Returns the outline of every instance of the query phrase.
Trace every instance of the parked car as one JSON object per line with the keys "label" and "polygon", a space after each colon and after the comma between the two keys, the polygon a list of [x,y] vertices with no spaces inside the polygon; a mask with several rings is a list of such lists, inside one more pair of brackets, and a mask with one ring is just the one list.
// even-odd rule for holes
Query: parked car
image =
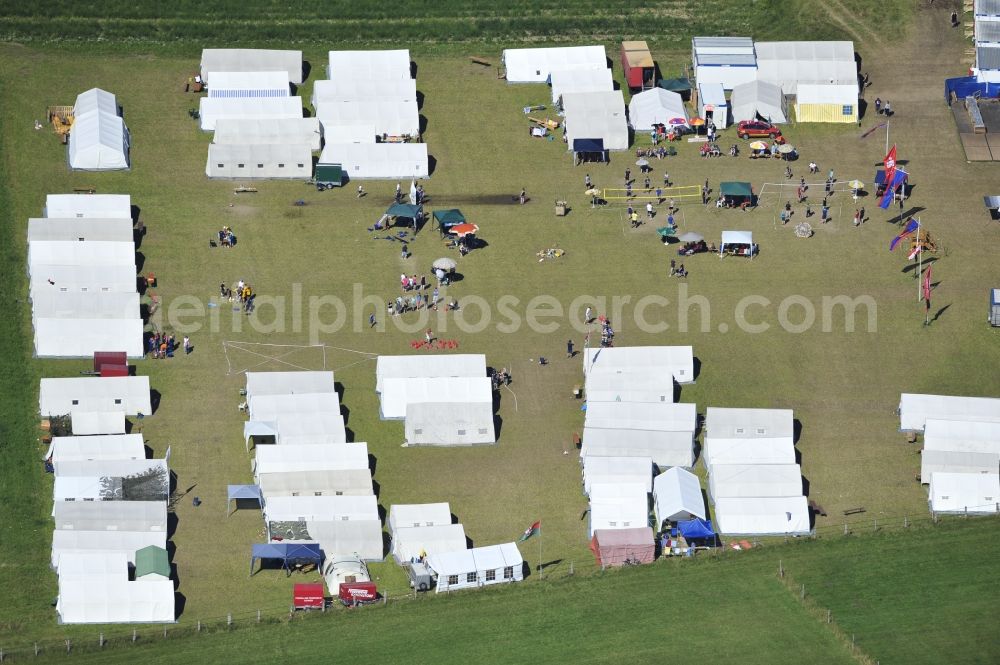
{"label": "parked car", "polygon": [[783,144],[785,140],[782,135],[780,128],[770,123],[754,120],[746,120],[738,123],[737,134],[741,139],[754,138],[768,138],[773,141]]}

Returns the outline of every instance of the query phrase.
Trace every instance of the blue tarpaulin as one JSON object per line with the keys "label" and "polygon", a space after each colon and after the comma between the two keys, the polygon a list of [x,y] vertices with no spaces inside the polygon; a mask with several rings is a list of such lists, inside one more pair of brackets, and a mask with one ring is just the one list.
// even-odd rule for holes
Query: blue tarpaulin
{"label": "blue tarpaulin", "polygon": [[716,535],[712,527],[711,521],[698,519],[678,522],[677,526],[683,536],[688,540],[697,539],[714,539]]}
{"label": "blue tarpaulin", "polygon": [[598,152],[603,153],[605,149],[604,146],[603,139],[593,138],[594,139],[582,138],[573,140],[573,152]]}
{"label": "blue tarpaulin", "polygon": [[975,95],[978,92],[981,96],[988,97],[991,95],[996,96],[1000,93],[1000,84],[979,83],[974,75],[966,77],[952,78],[945,80],[945,102],[950,105],[951,101],[951,94],[954,93],[959,101],[963,100],[967,96]]}
{"label": "blue tarpaulin", "polygon": [[316,565],[317,571],[321,566],[323,555],[319,545],[315,543],[269,543],[265,544],[253,544],[250,570],[251,576],[257,560],[272,559],[280,560],[284,569],[290,574],[292,566],[298,563],[311,563]]}

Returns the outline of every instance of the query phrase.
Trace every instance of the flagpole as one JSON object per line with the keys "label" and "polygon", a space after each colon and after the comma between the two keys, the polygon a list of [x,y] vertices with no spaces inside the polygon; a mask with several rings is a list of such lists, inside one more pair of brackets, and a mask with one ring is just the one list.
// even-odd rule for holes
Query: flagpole
{"label": "flagpole", "polygon": [[918,255],[918,271],[917,275],[918,285],[918,302],[921,298],[922,292],[922,287],[920,278],[922,271],[922,248],[921,231],[922,229],[919,218],[917,218],[917,228],[916,232]]}
{"label": "flagpole", "polygon": [[538,538],[539,550],[539,578],[542,579],[543,577],[543,570],[542,547],[542,541],[541,520],[539,520]]}
{"label": "flagpole", "polygon": [[886,125],[886,134],[885,149],[886,153],[888,153],[889,147],[889,119],[887,116]]}

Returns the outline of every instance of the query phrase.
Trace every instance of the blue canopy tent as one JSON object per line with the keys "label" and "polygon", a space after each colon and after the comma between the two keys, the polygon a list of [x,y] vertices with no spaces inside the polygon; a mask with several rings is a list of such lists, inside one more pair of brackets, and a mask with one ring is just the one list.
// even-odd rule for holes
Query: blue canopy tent
{"label": "blue canopy tent", "polygon": [[281,567],[290,575],[293,566],[304,563],[315,564],[318,571],[321,567],[323,554],[318,543],[269,543],[265,544],[253,544],[250,568],[250,576],[252,576],[257,561],[266,559],[279,560],[283,563]]}
{"label": "blue canopy tent", "polygon": [[236,511],[230,511],[229,506],[231,502],[237,501],[237,510],[239,506],[238,500],[247,500],[256,501],[263,511],[264,501],[260,487],[257,485],[228,485],[227,517]]}
{"label": "blue canopy tent", "polygon": [[696,518],[691,520],[677,522],[678,529],[687,541],[697,540],[710,540],[713,544],[716,538],[716,534],[713,529],[711,521]]}
{"label": "blue canopy tent", "polygon": [[574,166],[587,161],[595,161],[608,162],[608,154],[605,148],[603,139],[597,138],[581,138],[574,139],[572,147],[574,159]]}

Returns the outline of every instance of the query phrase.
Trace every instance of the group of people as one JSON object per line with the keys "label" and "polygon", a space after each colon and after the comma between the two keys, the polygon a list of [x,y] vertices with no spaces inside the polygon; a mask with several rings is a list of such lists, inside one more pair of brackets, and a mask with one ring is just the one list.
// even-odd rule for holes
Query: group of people
{"label": "group of people", "polygon": [[406,274],[401,274],[400,279],[401,288],[404,292],[409,291],[422,291],[428,287],[426,276],[421,275],[418,280],[416,275],[407,276]]}
{"label": "group of people", "polygon": [[500,370],[494,370],[490,376],[493,390],[497,390],[502,386],[510,385],[512,380],[508,369],[505,367]]}
{"label": "group of people", "polygon": [[[150,336],[148,340],[148,351],[152,358],[157,359],[171,358],[179,347],[173,334],[162,333],[157,331]],[[191,353],[192,348],[189,337],[185,336],[182,341],[181,345],[184,350],[185,354]]]}
{"label": "group of people", "polygon": [[601,325],[601,339],[600,344],[602,348],[612,347],[615,333],[611,325],[610,320],[603,316],[598,318],[598,320]]}
{"label": "group of people", "polygon": [[884,115],[890,118],[894,113],[888,100],[883,103],[881,99],[877,97],[874,103],[876,110],[877,115]]}
{"label": "group of people", "polygon": [[678,256],[690,256],[697,253],[709,252],[713,253],[716,252],[716,248],[714,244],[708,244],[703,240],[699,241],[686,243],[678,250]]}
{"label": "group of people", "polygon": [[640,148],[636,150],[636,158],[651,158],[662,159],[676,154],[676,150],[673,148],[668,148],[664,146],[657,146],[659,147],[645,148],[647,149]]}
{"label": "group of people", "polygon": [[670,260],[670,270],[668,276],[681,278],[685,278],[688,276],[688,272],[685,268],[684,264],[680,262],[679,267],[675,260]]}
{"label": "group of people", "polygon": [[235,288],[228,288],[224,282],[220,283],[220,298],[231,302],[239,302],[246,313],[251,313],[254,309],[254,302],[256,295],[251,286],[240,278]]}
{"label": "group of people", "polygon": [[233,247],[236,243],[236,237],[231,228],[227,226],[223,226],[217,233],[218,240],[218,244],[223,247]]}

